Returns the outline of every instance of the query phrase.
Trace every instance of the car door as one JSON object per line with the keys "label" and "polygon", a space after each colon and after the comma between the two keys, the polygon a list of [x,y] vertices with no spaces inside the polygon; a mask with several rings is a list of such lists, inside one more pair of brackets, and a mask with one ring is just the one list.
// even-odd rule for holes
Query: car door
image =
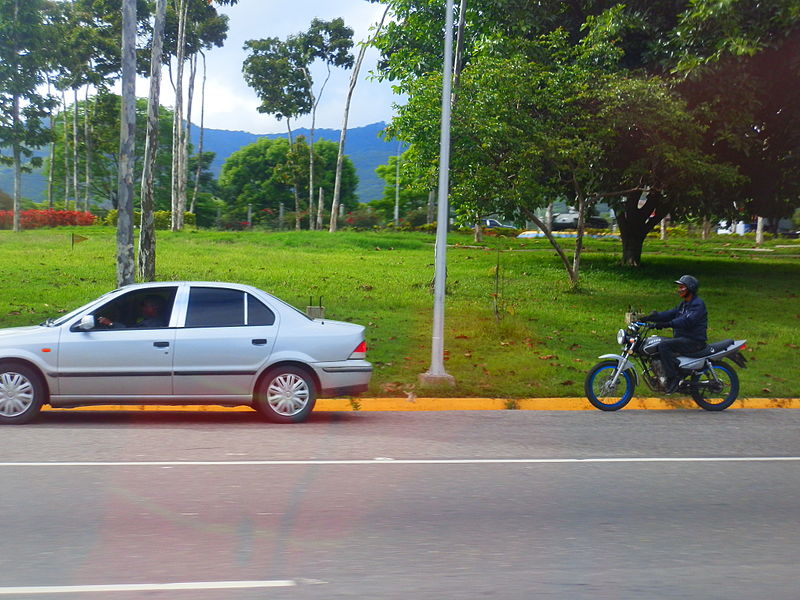
{"label": "car door", "polygon": [[[62,332],[59,345],[58,362],[59,396],[72,396],[84,399],[127,399],[133,401],[141,397],[170,397],[172,392],[173,349],[175,330],[170,324],[175,286],[134,291],[121,295],[91,311],[98,323],[94,329],[87,331],[79,330],[77,323]],[[137,309],[147,298],[161,298],[164,322],[158,326],[142,326],[137,320]],[[99,319],[111,316],[114,321],[113,326],[100,326]]]}
{"label": "car door", "polygon": [[278,327],[275,313],[261,301],[246,291],[232,288],[193,285],[190,289],[186,309],[184,325],[176,330],[173,385],[176,396],[210,400],[247,401],[251,398],[256,375],[269,356],[273,348]]}

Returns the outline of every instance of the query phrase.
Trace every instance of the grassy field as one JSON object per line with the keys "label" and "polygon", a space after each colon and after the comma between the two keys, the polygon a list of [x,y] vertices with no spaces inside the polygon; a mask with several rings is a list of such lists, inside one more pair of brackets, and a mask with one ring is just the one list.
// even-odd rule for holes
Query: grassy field
{"label": "grassy field", "polygon": [[[796,334],[800,321],[800,243],[791,240],[769,241],[761,251],[753,251],[752,239],[721,235],[705,241],[686,237],[647,241],[641,269],[620,268],[619,241],[589,238],[583,260],[580,291],[570,291],[564,270],[546,240],[487,237],[481,247],[474,246],[470,235],[450,234],[445,343],[448,371],[458,382],[454,389],[436,390],[435,394],[516,398],[581,395],[584,375],[602,353],[618,352],[615,335],[629,306],[645,310],[672,308],[678,301],[672,281],[686,272],[697,276],[710,314],[708,335],[713,341],[729,337],[748,339],[749,368],[742,372],[742,397],[791,397],[799,394],[800,342]],[[159,232],[157,274],[159,280],[220,280],[254,284],[301,308],[321,297],[328,317],[367,325],[368,357],[376,367],[369,394],[391,396],[431,393],[418,388],[416,377],[430,365],[433,259],[433,236],[419,233],[301,232],[276,233],[187,231],[178,233]],[[115,229],[95,227],[0,233],[0,327],[35,323],[73,308],[115,287]],[[89,238],[73,247],[70,242],[72,232]]]}

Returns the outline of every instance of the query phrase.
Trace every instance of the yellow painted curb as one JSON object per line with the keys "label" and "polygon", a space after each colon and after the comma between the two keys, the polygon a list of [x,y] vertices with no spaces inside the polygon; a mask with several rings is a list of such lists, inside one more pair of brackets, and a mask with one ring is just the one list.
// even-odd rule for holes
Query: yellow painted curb
{"label": "yellow painted curb", "polygon": [[[519,399],[483,398],[355,398],[351,400],[347,398],[321,399],[317,401],[315,409],[319,411],[453,411],[476,410],[557,410],[564,411],[587,410],[597,410],[584,398],[565,398],[535,398]],[[43,410],[134,411],[181,411],[204,412],[215,411],[232,412],[253,411],[248,406],[226,407],[211,405],[183,405],[179,406],[157,405],[103,405],[99,406],[85,406],[67,409],[54,409],[46,406]],[[690,398],[665,399],[661,398],[635,398],[622,410],[632,410],[700,409]],[[736,401],[730,409],[800,408],[800,398],[744,398]]]}

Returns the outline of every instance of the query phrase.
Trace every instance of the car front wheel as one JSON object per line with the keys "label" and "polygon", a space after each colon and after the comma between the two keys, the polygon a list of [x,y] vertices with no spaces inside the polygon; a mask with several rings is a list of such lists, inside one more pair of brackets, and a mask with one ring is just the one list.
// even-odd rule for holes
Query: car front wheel
{"label": "car front wheel", "polygon": [[276,423],[297,423],[305,421],[313,409],[316,399],[316,386],[313,378],[304,370],[298,367],[286,366],[270,370],[261,381],[255,394],[255,407],[261,414],[269,420]]}
{"label": "car front wheel", "polygon": [[40,376],[35,370],[25,365],[11,364],[0,365],[0,423],[7,424],[26,424],[36,417],[45,401],[45,389]]}

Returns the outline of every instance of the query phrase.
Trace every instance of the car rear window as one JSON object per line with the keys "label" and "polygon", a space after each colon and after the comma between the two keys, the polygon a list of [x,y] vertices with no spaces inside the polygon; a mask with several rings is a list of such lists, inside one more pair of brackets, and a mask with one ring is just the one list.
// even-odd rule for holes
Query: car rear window
{"label": "car rear window", "polygon": [[[242,291],[220,288],[214,288],[192,287],[190,293],[185,327],[225,327],[249,325],[273,325],[275,317],[271,310],[249,294]],[[245,301],[247,309],[245,313]]]}

